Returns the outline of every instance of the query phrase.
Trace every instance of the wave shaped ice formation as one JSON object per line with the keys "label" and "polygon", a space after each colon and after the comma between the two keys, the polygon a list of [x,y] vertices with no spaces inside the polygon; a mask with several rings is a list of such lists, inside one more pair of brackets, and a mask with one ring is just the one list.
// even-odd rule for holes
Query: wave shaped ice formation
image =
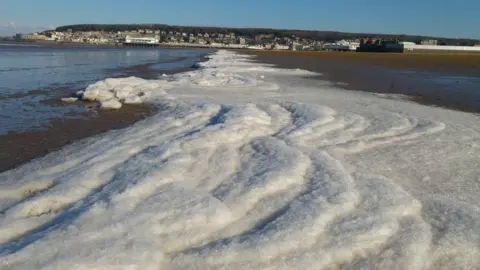
{"label": "wave shaped ice formation", "polygon": [[[405,102],[401,104],[368,95],[359,96],[336,89],[319,89],[301,77],[313,74],[299,70],[284,70],[256,63],[249,57],[226,51],[219,51],[208,58],[201,69],[150,81],[134,78],[108,79],[89,86],[85,93],[93,99],[102,101],[139,99],[158,105],[159,113],[128,128],[114,131],[72,144],[60,151],[0,175],[0,252],[2,269],[339,269],[474,269],[480,265],[480,213],[477,206],[430,192],[425,194],[414,191],[423,186],[405,183],[403,169],[423,173],[434,164],[452,164],[437,156],[422,164],[414,162],[439,151],[428,144],[441,140],[441,148],[478,162],[478,151],[463,152],[445,136],[457,136],[443,122],[413,115],[421,106]],[[477,141],[479,133],[471,133],[473,137],[460,143]],[[398,105],[411,110],[394,111]],[[387,165],[375,160],[392,160]],[[401,165],[406,159],[410,162],[406,168]]]}

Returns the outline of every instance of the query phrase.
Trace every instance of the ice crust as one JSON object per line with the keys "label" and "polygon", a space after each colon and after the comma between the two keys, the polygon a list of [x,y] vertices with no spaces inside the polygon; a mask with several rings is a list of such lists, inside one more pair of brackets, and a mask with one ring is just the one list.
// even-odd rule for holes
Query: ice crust
{"label": "ice crust", "polygon": [[147,94],[153,94],[158,97],[165,95],[165,91],[161,90],[165,87],[165,81],[153,80],[147,80],[135,77],[129,77],[127,78],[111,78],[89,85],[86,90],[81,93],[83,100],[100,102],[101,108],[108,109],[118,109],[122,107],[122,104],[136,104],[143,103],[145,99],[148,99]]}
{"label": "ice crust", "polygon": [[131,126],[74,143],[57,152],[0,175],[0,269],[353,269],[478,269],[480,265],[480,213],[477,200],[480,189],[480,132],[476,115],[423,106],[406,101],[385,99],[368,94],[337,89],[327,82],[305,78],[316,74],[300,70],[285,70],[254,62],[251,57],[219,50],[199,65],[199,69],[154,80],[134,78],[108,79],[89,86],[82,94],[82,99],[99,101],[104,107],[113,108],[125,103],[148,102],[158,107],[157,114]]}

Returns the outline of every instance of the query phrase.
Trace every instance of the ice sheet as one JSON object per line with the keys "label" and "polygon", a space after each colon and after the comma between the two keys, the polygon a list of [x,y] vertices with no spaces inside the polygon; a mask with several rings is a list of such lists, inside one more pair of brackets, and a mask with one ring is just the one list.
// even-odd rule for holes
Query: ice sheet
{"label": "ice sheet", "polygon": [[89,86],[83,94],[83,98],[106,102],[148,102],[158,107],[158,114],[129,127],[77,142],[57,152],[0,175],[0,252],[2,269],[360,269],[477,269],[480,264],[480,213],[477,200],[480,189],[480,132],[476,115],[426,107],[405,101],[384,99],[373,95],[341,90],[317,79],[305,79],[313,73],[299,70],[284,70],[254,62],[251,57],[220,50],[200,65],[200,69],[149,81],[136,78],[108,79]]}

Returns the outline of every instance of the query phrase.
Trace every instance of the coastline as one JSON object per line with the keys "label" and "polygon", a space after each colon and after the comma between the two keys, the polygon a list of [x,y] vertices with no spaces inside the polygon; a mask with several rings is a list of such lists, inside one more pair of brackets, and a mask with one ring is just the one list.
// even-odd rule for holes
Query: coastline
{"label": "coastline", "polygon": [[336,86],[347,90],[351,90],[390,95],[401,95],[414,102],[426,105],[440,107],[467,112],[480,113],[480,91],[474,91],[480,87],[480,55],[416,54],[351,53],[346,52],[291,52],[269,51],[247,51],[248,54],[255,55],[257,61],[273,65],[280,68],[296,69],[297,68],[304,69],[323,74],[319,79],[333,82]]}
{"label": "coastline", "polygon": [[[430,106],[437,106],[460,111],[480,113],[480,93],[470,93],[474,96],[458,96],[450,91],[437,91],[436,84],[418,80],[414,75],[397,72],[408,70],[415,72],[439,72],[439,68],[445,73],[450,73],[456,76],[462,75],[469,76],[476,75],[480,70],[477,64],[471,65],[467,61],[451,58],[439,65],[437,60],[432,62],[418,61],[412,56],[407,56],[404,61],[393,62],[388,59],[400,59],[405,55],[381,54],[364,54],[329,52],[290,52],[268,51],[252,51],[243,50],[239,52],[254,55],[258,61],[274,65],[281,68],[299,68],[324,74],[319,79],[335,82],[336,86],[345,89],[384,94],[394,94],[407,95],[411,101]],[[80,89],[71,89],[64,91],[57,91],[43,101],[56,106],[86,106],[85,112],[72,117],[67,116],[53,119],[47,129],[22,132],[10,132],[4,135],[0,135],[0,173],[17,167],[31,160],[60,149],[71,142],[106,132],[110,130],[122,128],[142,120],[156,112],[154,106],[146,105],[134,105],[126,106],[117,111],[104,111],[90,110],[95,105],[82,103],[64,104],[59,99]],[[193,69],[189,67],[181,68],[165,71],[159,71],[151,68],[155,63],[147,63],[121,69],[128,76],[134,76],[152,80],[162,73],[169,74],[184,72]],[[37,94],[42,94],[47,90],[32,90]],[[60,46],[68,47],[68,45],[62,44]]]}
{"label": "coastline", "polygon": [[383,268],[393,265],[439,268],[472,267],[478,265],[480,223],[478,174],[480,129],[477,124],[480,116],[383,98],[358,91],[344,91],[322,81],[309,78],[317,75],[307,71],[276,69],[245,56],[223,50],[211,55],[200,70],[172,77],[161,91],[149,91],[135,80],[116,80],[122,86],[100,89],[104,93],[132,88],[131,92],[144,89],[148,100],[157,105],[158,113],[124,129],[109,132],[74,143],[44,157],[2,174],[2,230],[0,251],[4,264],[13,269],[23,269],[41,265],[47,268],[68,269],[72,264],[79,268],[119,268],[130,265],[143,269],[170,268],[174,269],[251,268],[306,269],[313,265],[328,268]]}
{"label": "coastline", "polygon": [[[40,102],[56,107],[75,107],[84,112],[78,113],[73,111],[62,116],[51,119],[47,127],[25,131],[13,131],[0,135],[0,173],[16,168],[34,159],[42,157],[49,153],[56,151],[73,142],[113,130],[124,128],[155,114],[157,108],[153,105],[147,104],[124,105],[119,110],[99,110],[95,102],[83,102],[65,103],[61,101],[62,97],[70,96],[77,91],[85,89],[70,88],[64,89],[49,88],[45,89],[37,89],[27,92],[3,97],[4,99],[28,96],[42,96],[46,97]],[[142,64],[115,69],[125,75],[111,76],[115,78],[133,76],[145,79],[155,79],[164,74],[169,75],[193,70],[193,67],[185,67],[166,70],[158,70],[151,68],[155,65],[167,63],[162,61],[153,63]],[[200,61],[203,61],[203,55],[199,55]]]}
{"label": "coastline", "polygon": [[61,43],[49,41],[23,41],[12,40],[8,41],[0,41],[0,45],[14,45],[30,47],[56,48],[100,48],[104,49],[113,48],[122,48],[122,47],[114,45],[115,44],[103,44],[81,43],[77,43],[71,42]]}
{"label": "coastline", "polygon": [[90,48],[113,49],[120,49],[124,48],[133,49],[158,49],[162,48],[181,49],[210,49],[214,50],[225,49],[225,50],[232,49],[238,49],[243,51],[247,51],[251,49],[244,48],[216,46],[212,46],[204,44],[184,43],[159,43],[154,46],[150,47],[134,46],[125,46],[122,44],[114,44],[110,43],[100,44],[91,43],[69,42],[38,41],[0,41],[0,45],[5,44],[36,47],[53,48]]}

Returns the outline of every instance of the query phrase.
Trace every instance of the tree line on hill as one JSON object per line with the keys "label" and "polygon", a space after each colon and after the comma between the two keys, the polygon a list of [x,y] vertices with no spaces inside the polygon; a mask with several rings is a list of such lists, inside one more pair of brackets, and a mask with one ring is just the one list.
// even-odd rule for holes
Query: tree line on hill
{"label": "tree line on hill", "polygon": [[472,46],[476,44],[480,44],[479,40],[467,39],[462,39],[422,36],[416,35],[381,34],[361,33],[352,33],[332,31],[296,30],[261,28],[237,28],[215,27],[187,26],[180,26],[161,24],[79,24],[75,25],[67,25],[56,28],[56,31],[65,31],[72,30],[73,32],[82,31],[101,31],[110,32],[143,30],[155,30],[166,31],[183,32],[196,34],[201,33],[218,33],[222,34],[233,33],[238,36],[249,37],[253,39],[258,35],[272,35],[279,38],[296,36],[297,37],[319,41],[332,42],[344,39],[348,40],[365,38],[375,38],[404,41],[419,43],[423,40],[428,39],[433,39],[438,40],[438,45],[451,45]]}

